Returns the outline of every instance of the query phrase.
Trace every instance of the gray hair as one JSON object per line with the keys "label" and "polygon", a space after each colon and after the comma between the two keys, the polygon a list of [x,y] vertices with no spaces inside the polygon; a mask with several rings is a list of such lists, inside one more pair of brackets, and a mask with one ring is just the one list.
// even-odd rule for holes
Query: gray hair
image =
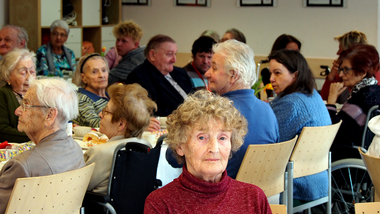
{"label": "gray hair", "polygon": [[[73,83],[79,87],[83,87],[87,86],[83,83],[81,76],[81,73],[85,71],[81,71],[83,62],[91,55],[95,55],[93,54],[86,54],[80,58],[78,63],[76,69],[74,76],[72,80]],[[90,60],[102,59],[105,62],[107,71],[109,74],[109,69],[108,62],[105,58],[99,55],[100,56],[93,56],[88,60],[84,63],[86,63]],[[87,67],[86,64],[83,66],[83,70],[86,70]]]}
{"label": "gray hair", "polygon": [[20,49],[16,48],[4,56],[2,60],[0,60],[0,85],[2,86],[9,79],[12,72],[20,61],[23,60],[32,60],[35,66],[36,60],[35,53],[26,49]]}
{"label": "gray hair", "polygon": [[63,28],[66,32],[68,36],[70,31],[70,30],[69,26],[66,21],[62,20],[56,20],[51,24],[50,29],[51,34],[57,26],[58,27]]}
{"label": "gray hair", "polygon": [[234,39],[226,41],[222,43],[218,43],[213,45],[213,50],[215,54],[218,53],[223,55],[224,61],[224,66],[227,72],[233,69],[237,74],[238,78],[237,82],[247,87],[251,87],[255,83],[257,78],[256,75],[256,65],[254,59],[254,53],[252,49],[247,45]]}
{"label": "gray hair", "polygon": [[18,41],[19,44],[22,40],[25,40],[25,44],[24,48],[26,49],[27,48],[27,44],[29,40],[28,37],[28,35],[25,29],[21,27],[15,25],[9,24],[5,25],[4,25],[2,29],[5,28],[11,28],[17,31]]}
{"label": "gray hair", "polygon": [[220,40],[220,37],[218,33],[216,31],[212,30],[207,30],[203,32],[202,32],[201,36],[208,36],[214,39],[216,43],[217,41],[217,44]]}
{"label": "gray hair", "polygon": [[39,103],[44,106],[51,108],[57,109],[58,112],[57,119],[61,129],[65,129],[68,121],[77,117],[79,113],[78,110],[78,97],[76,92],[74,88],[68,84],[65,80],[59,79],[43,79],[39,80],[35,80],[31,82],[31,88],[36,88],[36,95]]}

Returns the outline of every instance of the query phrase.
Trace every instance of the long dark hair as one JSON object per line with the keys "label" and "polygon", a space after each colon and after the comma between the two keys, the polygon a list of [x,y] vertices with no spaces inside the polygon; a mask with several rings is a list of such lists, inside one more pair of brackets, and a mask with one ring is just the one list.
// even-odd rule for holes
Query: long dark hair
{"label": "long dark hair", "polygon": [[271,53],[275,51],[282,50],[280,49],[285,49],[288,44],[292,42],[295,42],[298,46],[299,51],[301,48],[301,43],[298,39],[291,35],[283,34],[276,39],[272,47],[271,52]]}
{"label": "long dark hair", "polygon": [[300,92],[308,95],[312,95],[315,87],[315,80],[311,71],[304,57],[297,51],[292,50],[288,50],[282,49],[284,50],[275,51],[268,56],[269,60],[275,60],[279,63],[283,65],[288,69],[291,74],[296,73],[296,78],[294,82],[286,88],[279,94],[279,98],[289,94],[296,92]]}

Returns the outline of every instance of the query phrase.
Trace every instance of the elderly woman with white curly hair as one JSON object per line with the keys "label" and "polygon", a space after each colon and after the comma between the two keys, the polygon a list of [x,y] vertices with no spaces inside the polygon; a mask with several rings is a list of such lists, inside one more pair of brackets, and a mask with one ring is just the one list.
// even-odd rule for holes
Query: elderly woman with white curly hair
{"label": "elderly woman with white curly hair", "polygon": [[29,139],[26,134],[17,130],[18,120],[18,116],[15,115],[15,111],[20,105],[32,79],[36,78],[35,63],[35,54],[25,49],[15,49],[8,53],[0,62],[0,85],[4,85],[0,89],[0,142],[6,141],[11,142],[17,142],[17,143],[29,141]]}
{"label": "elderly woman with white curly hair", "polygon": [[[279,142],[279,132],[277,120],[273,111],[268,104],[255,97],[255,92],[251,87],[256,80],[256,68],[253,50],[247,45],[241,42],[234,40],[228,40],[224,42],[213,45],[213,54],[211,68],[205,74],[209,83],[209,89],[214,92],[233,101],[233,104],[248,121],[248,133],[241,148],[235,153],[232,156],[228,163],[227,170],[229,176],[235,179],[245,153],[250,144],[266,144]],[[166,157],[173,166],[177,166],[170,154],[169,149]]]}
{"label": "elderly woman with white curly hair", "polygon": [[144,213],[271,213],[267,199],[263,191],[258,187],[254,185],[237,181],[228,176],[226,170],[228,160],[233,152],[238,151],[243,142],[247,129],[247,121],[231,103],[228,99],[204,90],[200,90],[193,94],[170,115],[167,120],[168,134],[166,141],[174,153],[179,162],[184,162],[183,171],[179,178],[159,189],[152,192],[145,201]]}
{"label": "elderly woman with white curly hair", "polygon": [[50,27],[50,42],[41,46],[36,52],[37,58],[37,69],[38,75],[51,76],[63,76],[63,71],[66,70],[75,71],[76,67],[76,63],[75,56],[74,52],[68,48],[64,46],[65,42],[66,42],[70,32],[70,29],[66,21],[62,20],[55,20]]}
{"label": "elderly woman with white curly hair", "polygon": [[78,99],[75,90],[68,85],[64,80],[54,79],[45,79],[41,80],[36,80],[32,82],[22,101],[21,106],[16,109],[15,113],[19,117],[18,130],[25,133],[36,145],[34,148],[17,155],[8,161],[2,168],[0,172],[0,213],[4,213],[15,182],[17,178],[33,177],[42,176],[60,173],[80,168],[85,165],[82,151],[79,145],[72,137],[67,135],[65,129],[68,121],[75,117],[78,113]]}

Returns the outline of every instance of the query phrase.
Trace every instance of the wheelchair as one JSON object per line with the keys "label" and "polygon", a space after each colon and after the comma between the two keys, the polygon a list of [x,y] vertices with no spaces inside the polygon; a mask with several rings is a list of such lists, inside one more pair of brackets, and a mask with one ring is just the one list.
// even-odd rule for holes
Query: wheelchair
{"label": "wheelchair", "polygon": [[[372,192],[373,184],[362,159],[357,151],[359,146],[354,145],[345,150],[348,154],[349,158],[341,159],[333,162],[331,171],[332,181],[331,183],[332,187],[332,213],[354,214],[355,212],[354,207],[355,203],[373,202]],[[367,128],[368,121],[373,117],[380,114],[380,110],[378,105],[371,107],[368,113],[362,139],[361,146],[362,148],[367,149],[372,141],[374,134]],[[357,158],[350,158],[355,157]]]}

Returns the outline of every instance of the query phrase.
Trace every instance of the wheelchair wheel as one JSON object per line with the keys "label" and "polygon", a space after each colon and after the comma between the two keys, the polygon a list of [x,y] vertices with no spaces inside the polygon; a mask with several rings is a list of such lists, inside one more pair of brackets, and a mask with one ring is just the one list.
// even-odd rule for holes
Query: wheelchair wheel
{"label": "wheelchair wheel", "polygon": [[373,185],[364,163],[361,159],[345,159],[333,162],[331,172],[332,179],[331,183],[332,205],[332,213],[355,214],[354,207],[355,203],[370,202],[371,200],[371,189]]}

